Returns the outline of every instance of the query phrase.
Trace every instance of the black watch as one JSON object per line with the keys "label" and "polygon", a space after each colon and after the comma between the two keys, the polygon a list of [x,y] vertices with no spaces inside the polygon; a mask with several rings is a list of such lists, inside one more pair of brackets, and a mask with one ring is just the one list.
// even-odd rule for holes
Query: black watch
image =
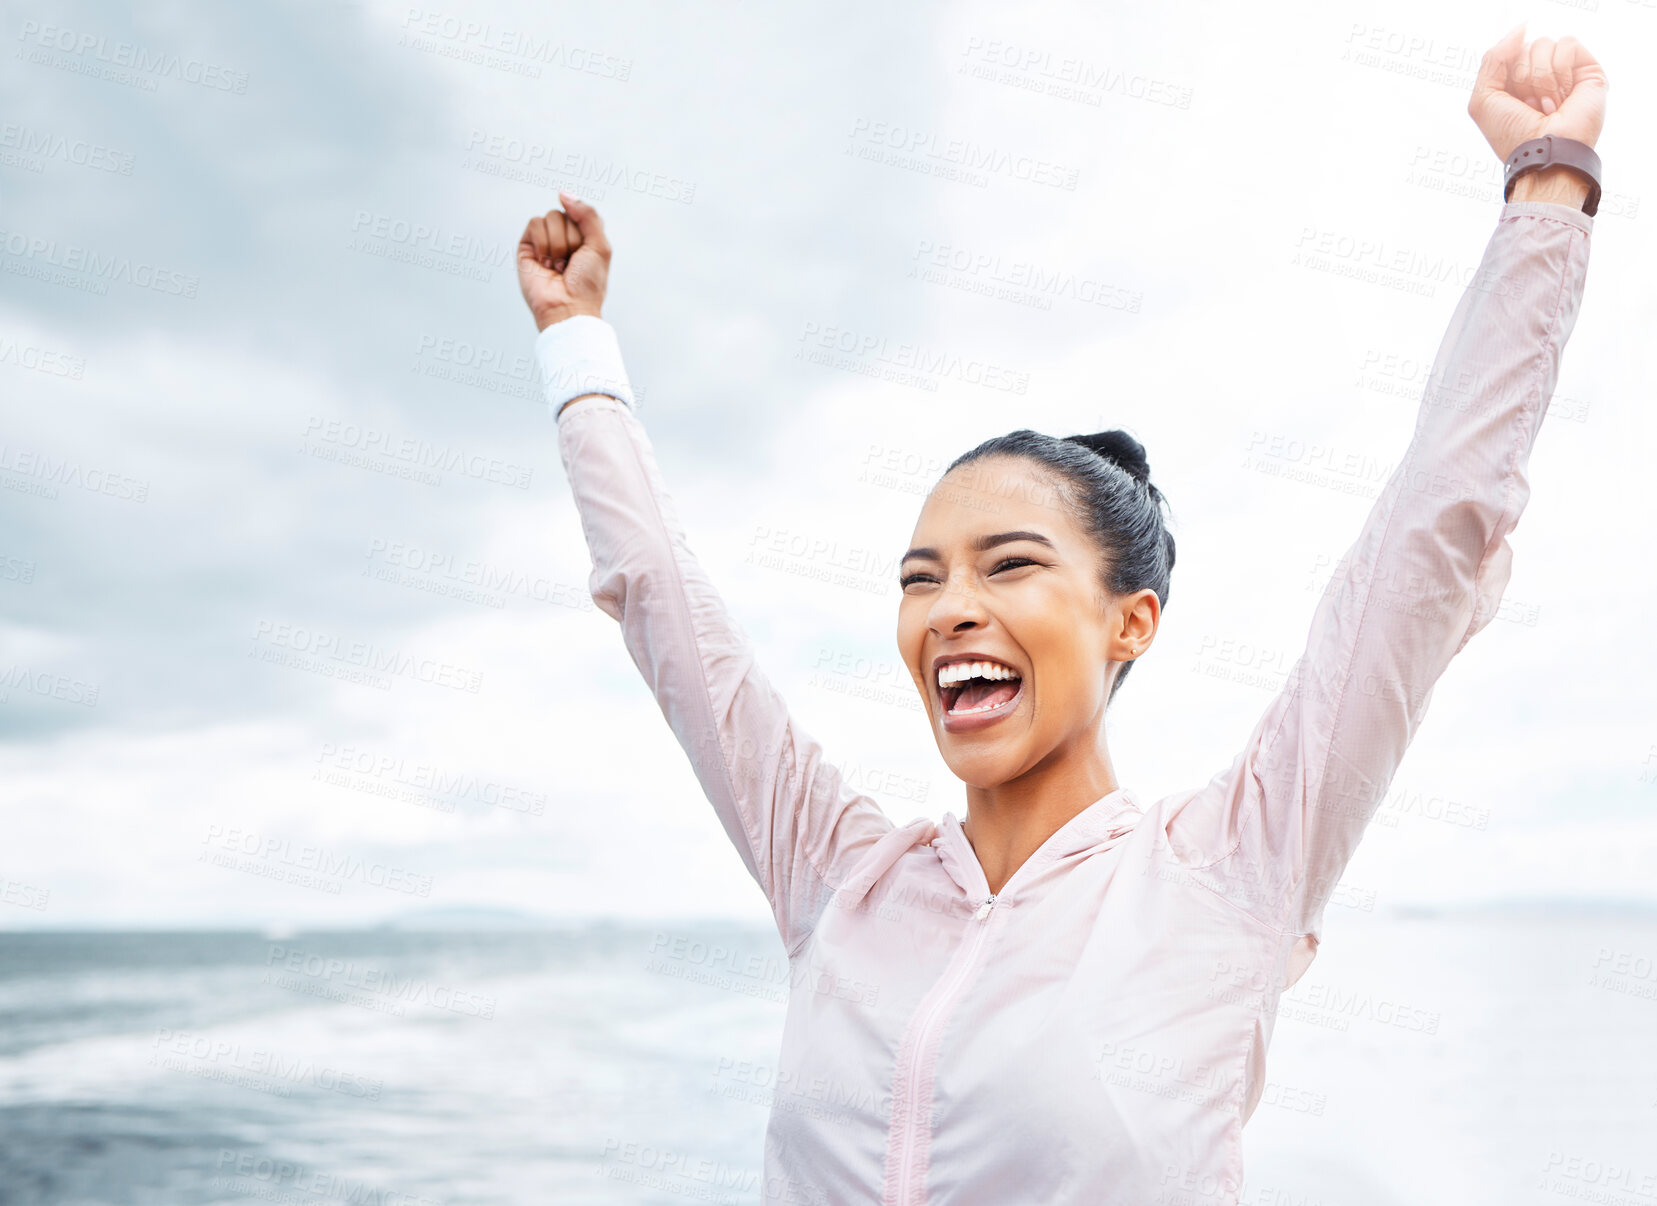
{"label": "black watch", "polygon": [[1590,217],[1596,214],[1601,194],[1600,179],[1600,160],[1593,148],[1581,141],[1550,135],[1544,135],[1520,144],[1505,161],[1504,202],[1510,199],[1514,182],[1520,176],[1529,172],[1553,166],[1568,167],[1584,175],[1589,183],[1589,193],[1581,209]]}

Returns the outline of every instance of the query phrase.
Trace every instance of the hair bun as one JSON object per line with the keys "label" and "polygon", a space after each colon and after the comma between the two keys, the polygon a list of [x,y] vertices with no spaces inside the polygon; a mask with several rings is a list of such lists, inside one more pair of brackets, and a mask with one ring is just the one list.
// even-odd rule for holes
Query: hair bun
{"label": "hair bun", "polygon": [[1145,449],[1141,443],[1126,431],[1116,429],[1092,434],[1080,434],[1064,437],[1069,441],[1077,443],[1118,464],[1139,482],[1149,484],[1150,469]]}

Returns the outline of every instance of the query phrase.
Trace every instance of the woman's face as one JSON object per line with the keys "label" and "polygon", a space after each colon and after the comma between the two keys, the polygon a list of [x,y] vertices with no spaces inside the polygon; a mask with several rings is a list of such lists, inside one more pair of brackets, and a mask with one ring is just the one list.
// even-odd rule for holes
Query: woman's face
{"label": "woman's face", "polygon": [[[1097,742],[1116,662],[1147,643],[1157,620],[1157,597],[1150,589],[1117,599],[1107,598],[1101,581],[1102,553],[1057,494],[1057,478],[1045,466],[1020,456],[991,456],[960,466],[938,483],[922,507],[908,553],[899,566],[903,588],[897,634],[900,651],[924,700],[940,751],[953,772],[969,786],[993,787],[1020,776],[1076,744]],[[992,679],[940,684],[938,664],[962,659],[998,663]]]}

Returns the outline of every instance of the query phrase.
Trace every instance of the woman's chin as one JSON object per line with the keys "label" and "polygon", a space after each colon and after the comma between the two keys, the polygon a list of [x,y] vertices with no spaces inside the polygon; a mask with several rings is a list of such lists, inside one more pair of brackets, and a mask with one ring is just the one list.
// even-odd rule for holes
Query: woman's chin
{"label": "woman's chin", "polygon": [[999,787],[1017,777],[1023,764],[1017,751],[1004,748],[995,751],[987,750],[972,752],[953,750],[941,751],[951,772],[967,787],[983,790]]}

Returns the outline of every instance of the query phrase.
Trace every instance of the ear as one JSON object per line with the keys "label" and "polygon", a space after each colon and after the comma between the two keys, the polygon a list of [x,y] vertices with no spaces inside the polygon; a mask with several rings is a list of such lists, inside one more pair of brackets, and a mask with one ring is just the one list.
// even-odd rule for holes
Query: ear
{"label": "ear", "polygon": [[1146,643],[1153,639],[1160,623],[1161,603],[1156,591],[1151,588],[1144,588],[1135,594],[1135,615],[1142,620],[1143,631],[1139,634]]}

